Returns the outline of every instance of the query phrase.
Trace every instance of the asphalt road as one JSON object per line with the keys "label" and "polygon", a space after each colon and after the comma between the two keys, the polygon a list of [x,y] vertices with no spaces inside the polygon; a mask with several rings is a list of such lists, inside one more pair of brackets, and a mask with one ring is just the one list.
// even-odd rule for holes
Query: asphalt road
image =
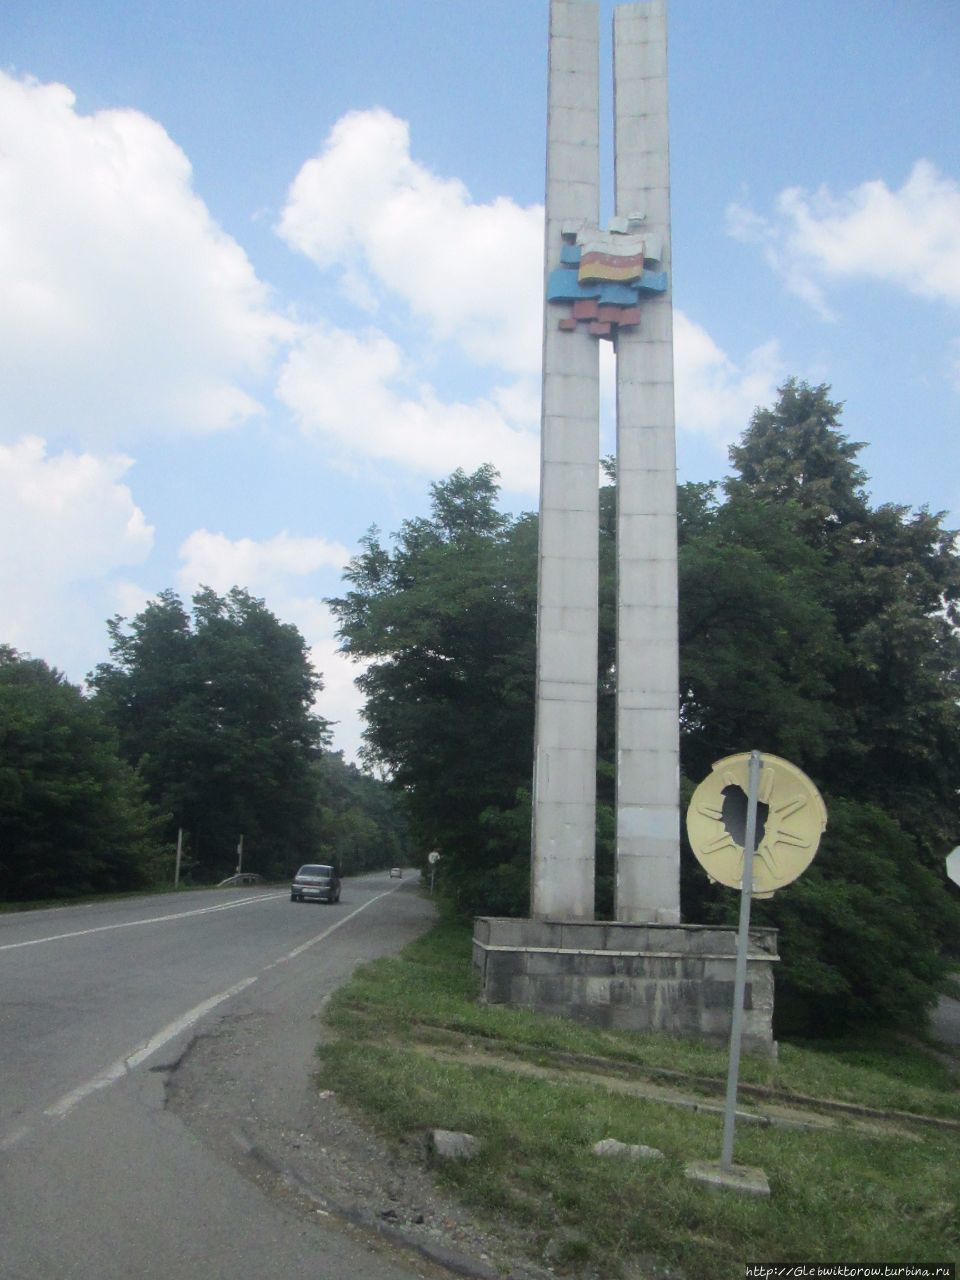
{"label": "asphalt road", "polygon": [[[265,1194],[200,1140],[165,1103],[169,1073],[196,1036],[211,1035],[225,1019],[267,1019],[278,1011],[303,1010],[303,1037],[316,1036],[309,1019],[357,964],[398,950],[431,923],[432,907],[417,894],[415,876],[396,882],[385,874],[345,880],[340,904],[291,904],[288,891],[238,889],[136,899],[0,917],[0,1277],[4,1280],[161,1280],[264,1280],[269,1276],[404,1280],[424,1270],[376,1249]],[[291,1088],[305,1086],[299,1070]]]}

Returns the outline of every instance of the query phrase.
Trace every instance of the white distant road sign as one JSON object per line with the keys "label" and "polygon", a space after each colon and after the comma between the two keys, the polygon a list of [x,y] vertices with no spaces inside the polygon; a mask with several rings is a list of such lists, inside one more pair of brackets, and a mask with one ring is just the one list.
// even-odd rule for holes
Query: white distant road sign
{"label": "white distant road sign", "polygon": [[960,886],[960,846],[958,846],[946,857],[946,868],[949,878]]}
{"label": "white distant road sign", "polygon": [[438,851],[431,851],[428,855],[428,863],[432,865],[439,861],[440,855]]}

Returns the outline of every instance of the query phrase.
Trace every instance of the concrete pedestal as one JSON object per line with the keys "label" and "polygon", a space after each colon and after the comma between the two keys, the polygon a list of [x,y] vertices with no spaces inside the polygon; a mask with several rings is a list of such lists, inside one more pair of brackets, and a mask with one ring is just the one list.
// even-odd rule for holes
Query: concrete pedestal
{"label": "concrete pedestal", "polygon": [[[694,925],[571,921],[480,917],[474,922],[473,957],[481,976],[482,1000],[564,1017],[597,1027],[688,1036],[722,1045],[729,1041],[736,958],[736,929]],[[769,1054],[776,1052],[772,1029],[774,990],[773,965],[778,961],[776,929],[760,928],[750,930],[743,1037],[744,1050]]]}

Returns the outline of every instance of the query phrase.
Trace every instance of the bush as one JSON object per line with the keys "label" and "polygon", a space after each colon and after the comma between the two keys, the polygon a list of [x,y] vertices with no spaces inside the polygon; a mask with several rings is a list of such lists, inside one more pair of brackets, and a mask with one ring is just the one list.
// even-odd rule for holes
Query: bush
{"label": "bush", "polygon": [[946,971],[936,935],[950,927],[948,915],[957,914],[935,875],[921,863],[914,842],[891,817],[872,805],[827,796],[829,823],[816,859],[800,878],[768,901],[757,901],[752,917],[757,924],[772,924],[781,930],[782,963],[777,975],[776,1028],[778,1034],[832,1035],[850,1028],[881,1023],[921,1031]]}

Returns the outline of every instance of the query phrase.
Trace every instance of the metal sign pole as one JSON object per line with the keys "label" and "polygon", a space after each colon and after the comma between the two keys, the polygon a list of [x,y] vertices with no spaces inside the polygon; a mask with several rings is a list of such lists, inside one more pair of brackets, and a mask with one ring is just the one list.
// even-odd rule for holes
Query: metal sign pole
{"label": "metal sign pole", "polygon": [[179,826],[178,832],[175,871],[174,888],[178,887],[179,883],[182,855],[182,847],[183,829]]}
{"label": "metal sign pole", "polygon": [[744,854],[733,1007],[721,1160],[721,1168],[727,1172],[731,1169],[733,1152],[737,1091],[741,1045],[753,872],[753,860],[755,849],[759,785],[761,769],[761,754],[755,750],[750,755],[749,765],[746,825],[744,841]]}

